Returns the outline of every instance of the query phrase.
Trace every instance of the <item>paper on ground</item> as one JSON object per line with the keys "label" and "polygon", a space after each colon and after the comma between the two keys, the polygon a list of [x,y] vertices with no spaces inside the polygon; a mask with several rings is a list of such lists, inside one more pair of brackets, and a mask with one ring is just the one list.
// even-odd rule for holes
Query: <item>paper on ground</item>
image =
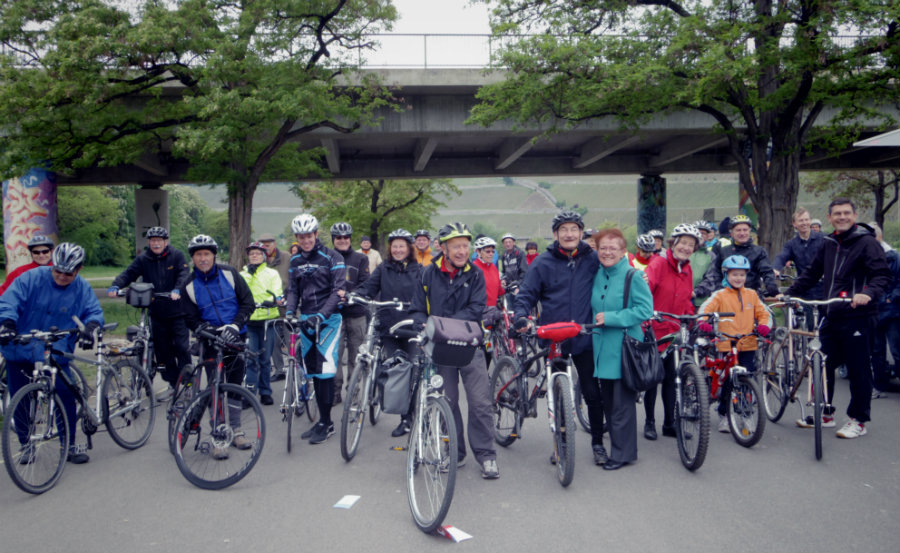
{"label": "paper on ground", "polygon": [[334,508],[350,509],[361,497],[357,495],[344,495],[334,506]]}
{"label": "paper on ground", "polygon": [[472,538],[473,536],[451,525],[445,525],[437,528],[437,533],[457,543]]}

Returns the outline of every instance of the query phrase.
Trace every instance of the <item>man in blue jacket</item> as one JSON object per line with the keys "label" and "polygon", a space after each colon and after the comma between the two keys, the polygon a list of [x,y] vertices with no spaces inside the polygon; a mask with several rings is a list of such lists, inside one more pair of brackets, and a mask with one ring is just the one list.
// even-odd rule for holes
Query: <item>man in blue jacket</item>
{"label": "man in blue jacket", "polygon": [[[797,276],[808,270],[813,260],[824,242],[824,236],[819,232],[811,231],[811,220],[809,212],[801,207],[793,214],[792,223],[797,233],[795,237],[786,242],[782,250],[775,258],[773,262],[774,275],[779,276],[788,263],[793,263],[796,268]],[[823,296],[822,282],[818,281],[807,293],[807,299],[816,300],[821,300]]]}
{"label": "man in blue jacket", "polygon": [[[537,304],[541,302],[541,312],[539,324],[573,321],[582,324],[593,324],[591,301],[594,278],[599,266],[599,261],[595,252],[582,238],[585,223],[577,212],[566,210],[557,214],[551,223],[555,241],[533,261],[525,275],[524,281],[515,300],[516,329],[523,331],[532,324],[526,317]],[[592,439],[592,449],[595,463],[600,466],[607,462],[608,456],[602,442],[603,430],[603,408],[598,381],[594,376],[591,335],[581,335],[562,343],[562,355],[571,355],[577,371],[583,397],[588,410]],[[555,457],[551,457],[551,462],[555,462]]]}
{"label": "man in blue jacket", "polygon": [[[9,391],[11,395],[30,382],[30,375],[36,361],[43,361],[43,343],[35,342],[25,345],[9,345],[19,330],[26,332],[33,330],[48,331],[52,326],[62,329],[75,327],[72,316],[77,316],[85,325],[79,337],[73,334],[67,340],[54,343],[54,348],[68,352],[74,352],[77,339],[84,348],[93,347],[94,331],[104,324],[103,312],[89,282],[78,276],[86,255],[82,247],[71,243],[61,243],[52,253],[52,267],[46,266],[37,268],[20,275],[0,299],[0,342],[7,365]],[[56,392],[60,395],[69,425],[69,448],[68,461],[78,465],[89,461],[87,453],[77,451],[74,445],[76,428],[76,405],[74,397],[62,379],[56,379]],[[64,372],[71,377],[68,360],[61,356],[54,356],[56,361]],[[28,463],[30,452],[25,451],[19,463]]]}

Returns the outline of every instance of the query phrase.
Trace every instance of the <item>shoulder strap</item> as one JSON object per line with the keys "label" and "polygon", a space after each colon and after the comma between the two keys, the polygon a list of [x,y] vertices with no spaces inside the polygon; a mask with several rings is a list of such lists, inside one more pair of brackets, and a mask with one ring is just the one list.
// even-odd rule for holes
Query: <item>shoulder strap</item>
{"label": "shoulder strap", "polygon": [[633,274],[638,270],[634,268],[630,268],[626,274],[626,278],[623,299],[623,308],[627,308],[631,282]]}

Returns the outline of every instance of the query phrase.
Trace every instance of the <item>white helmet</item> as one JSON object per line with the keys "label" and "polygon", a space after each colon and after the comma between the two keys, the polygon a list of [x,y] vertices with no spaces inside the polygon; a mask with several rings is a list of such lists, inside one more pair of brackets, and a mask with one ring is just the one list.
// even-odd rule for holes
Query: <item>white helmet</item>
{"label": "white helmet", "polygon": [[476,240],[473,245],[476,250],[479,250],[491,246],[496,247],[496,242],[491,238],[486,236],[482,236]]}
{"label": "white helmet", "polygon": [[53,250],[52,257],[53,269],[65,273],[73,273],[83,265],[85,258],[85,250],[79,245],[72,243],[65,242],[60,244]]}
{"label": "white helmet", "polygon": [[306,234],[316,232],[318,228],[318,221],[312,214],[300,214],[294,218],[291,224],[292,232],[295,234]]}
{"label": "white helmet", "polygon": [[694,238],[699,245],[703,240],[698,230],[694,225],[684,223],[682,224],[676,225],[671,234],[671,238],[676,239],[680,236],[689,236]]}

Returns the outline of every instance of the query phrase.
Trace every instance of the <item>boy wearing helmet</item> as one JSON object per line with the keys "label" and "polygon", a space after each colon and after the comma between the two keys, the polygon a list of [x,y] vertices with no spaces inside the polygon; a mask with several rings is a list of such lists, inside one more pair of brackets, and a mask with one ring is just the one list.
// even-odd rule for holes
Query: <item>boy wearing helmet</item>
{"label": "boy wearing helmet", "polygon": [[732,244],[728,245],[716,244],[712,251],[713,258],[708,269],[701,282],[694,287],[695,297],[701,297],[710,295],[712,291],[722,287],[723,275],[721,271],[721,261],[733,255],[739,255],[748,259],[750,266],[747,276],[746,287],[753,290],[762,290],[766,296],[774,296],[778,294],[778,289],[773,270],[766,251],[761,246],[753,244],[751,235],[752,227],[752,221],[746,215],[740,214],[730,218],[730,229]]}
{"label": "boy wearing helmet", "polygon": [[[459,319],[481,323],[486,300],[484,274],[469,263],[469,247],[473,236],[465,224],[456,222],[444,226],[439,233],[441,253],[423,270],[421,285],[416,287],[410,311],[412,318],[419,324],[424,324],[430,315]],[[482,477],[486,479],[499,479],[499,472],[493,440],[490,388],[483,351],[478,347],[471,362],[463,367],[437,365],[438,372],[444,379],[444,391],[450,404],[457,427],[458,443],[458,460],[461,464],[466,456],[464,427],[459,406],[459,392],[458,385],[461,377],[467,394],[469,443],[477,462],[481,465]]]}
{"label": "boy wearing helmet", "polygon": [[32,258],[32,262],[18,267],[9,273],[0,287],[0,297],[4,293],[16,278],[25,272],[38,267],[51,264],[51,255],[54,245],[53,241],[45,235],[34,235],[27,244],[27,247]]}
{"label": "boy wearing helmet", "polygon": [[[719,331],[734,335],[751,334],[755,330],[764,337],[768,335],[773,323],[771,316],[760,299],[756,291],[744,287],[750,267],[750,261],[741,255],[734,255],[725,259],[720,268],[725,275],[724,288],[716,291],[700,306],[700,313],[723,312],[735,312],[734,317],[722,318],[719,324]],[[738,365],[742,366],[752,373],[756,370],[755,359],[757,340],[755,336],[749,336],[740,340],[737,345],[738,355]],[[726,416],[732,385],[730,379],[725,379],[719,398],[718,411],[719,415],[718,432],[729,433],[729,425]],[[717,349],[723,354],[731,350],[731,341],[726,339],[717,342]],[[701,332],[712,333],[713,327],[707,322],[701,322],[699,328]]]}
{"label": "boy wearing helmet", "polygon": [[339,292],[346,286],[346,266],[341,254],[324,246],[318,238],[318,221],[312,214],[300,214],[292,222],[292,229],[301,251],[291,258],[286,310],[286,316],[298,318],[301,329],[300,342],[303,361],[313,380],[320,419],[311,429],[301,435],[301,439],[308,439],[311,444],[322,443],[334,434],[334,425],[331,418],[331,410],[334,403],[335,387],[334,379],[339,361],[339,347],[341,336],[342,317],[338,309],[340,300]]}
{"label": "boy wearing helmet", "polygon": [[[54,344],[55,349],[73,353],[77,340],[83,348],[93,347],[94,332],[104,324],[104,316],[98,300],[89,283],[78,275],[84,262],[85,252],[79,245],[62,242],[53,252],[52,267],[43,266],[22,274],[0,299],[0,343],[7,366],[10,396],[29,383],[35,361],[43,361],[43,345],[35,340],[28,344],[10,345],[19,328],[26,331],[34,329],[46,331],[53,327],[64,329],[73,327],[72,315],[77,316],[85,325],[84,330]],[[79,451],[74,447],[76,427],[76,404],[73,394],[62,378],[56,378],[56,389],[70,423],[68,441],[69,448],[68,461],[78,465],[90,459],[87,454]],[[21,448],[16,455],[19,464],[28,464],[34,460],[34,451]],[[64,372],[72,378],[68,359],[62,356],[55,356],[56,361]],[[23,443],[27,437],[19,435]]]}
{"label": "boy wearing helmet", "polygon": [[[155,346],[154,350],[157,362],[164,365],[165,369],[161,376],[170,386],[174,387],[181,369],[192,362],[189,350],[189,334],[183,315],[180,301],[180,289],[189,276],[188,265],[183,253],[169,245],[169,232],[164,227],[152,227],[145,232],[149,244],[147,250],[138,255],[128,267],[115,278],[107,292],[108,297],[116,297],[118,289],[126,287],[140,278],[143,282],[153,284],[155,293],[166,293],[168,297],[155,296],[149,308],[152,335]],[[162,396],[157,399],[166,399]]]}
{"label": "boy wearing helmet", "polygon": [[[246,386],[253,393],[259,393],[261,405],[273,405],[271,382],[271,361],[277,329],[270,326],[267,331],[266,321],[277,319],[279,315],[278,308],[274,305],[270,307],[260,307],[254,310],[247,324],[248,346],[249,350],[260,355],[247,357]],[[246,247],[248,262],[240,274],[247,284],[252,294],[255,303],[283,304],[283,287],[280,275],[277,270],[268,266],[266,262],[266,246],[261,242],[253,242]]]}

